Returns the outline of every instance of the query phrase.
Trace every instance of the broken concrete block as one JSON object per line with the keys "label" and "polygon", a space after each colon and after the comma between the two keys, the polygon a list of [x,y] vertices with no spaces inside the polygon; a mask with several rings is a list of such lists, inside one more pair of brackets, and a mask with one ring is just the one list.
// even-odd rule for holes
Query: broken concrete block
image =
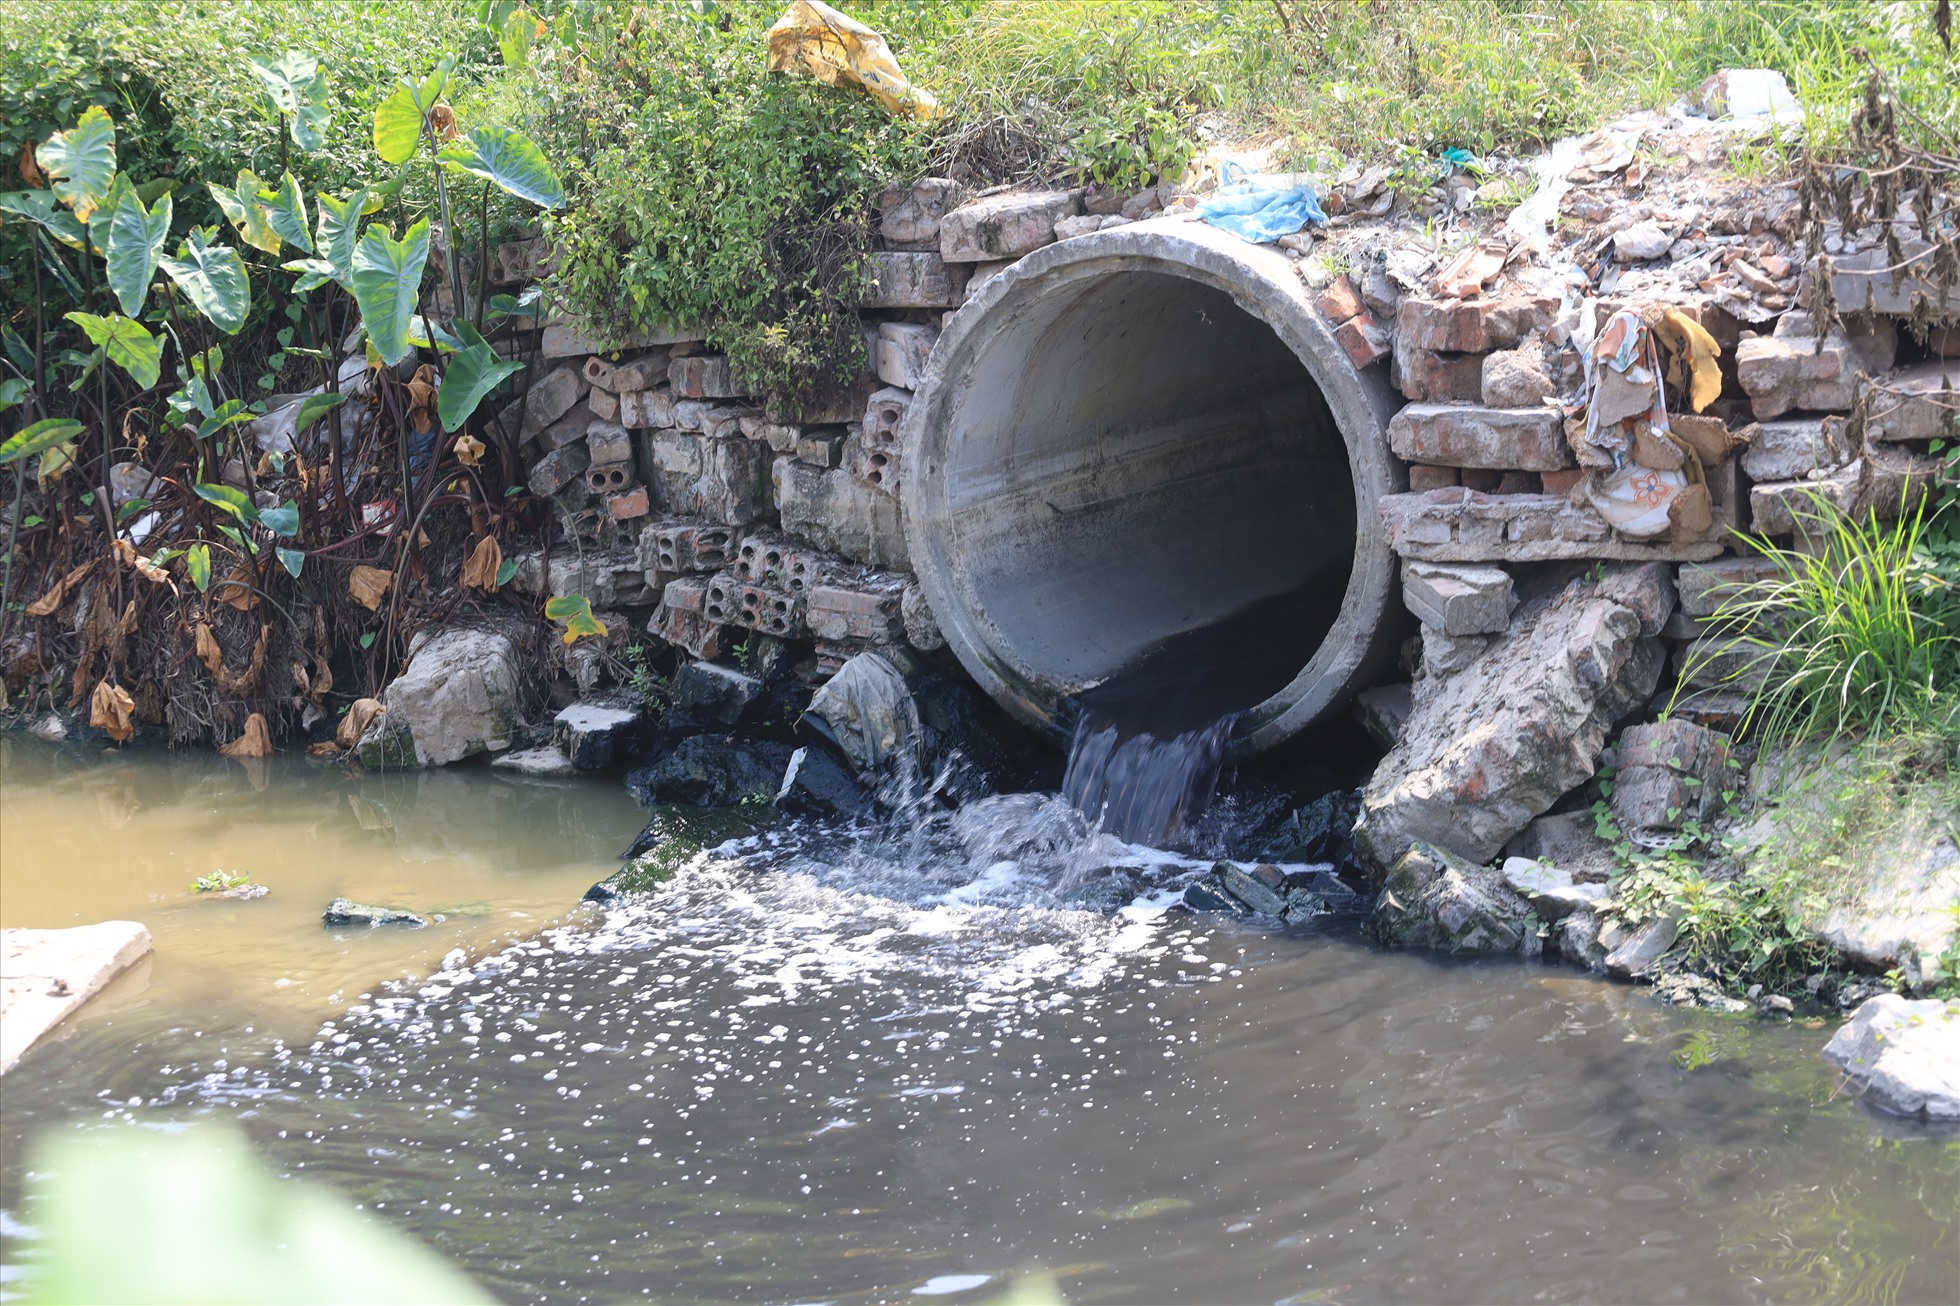
{"label": "broken concrete block", "polygon": [[152,952],[152,939],[145,925],[130,921],[108,921],[59,929],[10,928],[0,932],[0,975],[4,975],[4,991],[0,998],[0,1075],[12,1069],[34,1045],[128,968]]}
{"label": "broken concrete block", "polygon": [[952,308],[964,303],[968,267],[964,264],[949,264],[937,253],[921,252],[876,251],[869,256],[874,283],[865,293],[861,306],[867,308]]}
{"label": "broken concrete block", "polygon": [[1902,238],[1899,266],[1883,245],[1833,258],[1833,293],[1839,312],[1847,314],[1868,312],[1910,318],[1924,306],[1926,318],[1960,317],[1960,286],[1948,284],[1941,288],[1942,279],[1934,270],[1938,248],[1915,235]]}
{"label": "broken concrete block", "polygon": [[1960,1121],[1960,1004],[1950,999],[1908,1000],[1890,992],[1866,1000],[1823,1048],[1823,1056],[1842,1069],[1861,1101],[1890,1115],[1948,1125]]}
{"label": "broken concrete block", "polygon": [[588,467],[585,475],[588,489],[595,495],[604,495],[622,493],[628,490],[633,481],[633,464],[630,460],[623,462],[599,463]]}
{"label": "broken concrete block", "polygon": [[1003,259],[978,263],[974,265],[966,284],[963,302],[970,302],[993,277],[1012,266],[1016,260],[1010,259]]}
{"label": "broken concrete block", "polygon": [[595,355],[586,359],[580,371],[590,386],[606,389],[613,389],[612,381],[614,370],[614,365],[602,357]]}
{"label": "broken concrete block", "polygon": [[663,385],[658,388],[652,388],[621,392],[619,396],[619,414],[617,420],[626,427],[636,429],[649,429],[675,426],[676,399],[671,390]]}
{"label": "broken concrete block", "polygon": [[735,554],[732,570],[737,579],[746,584],[776,589],[795,595],[805,595],[827,575],[835,560],[798,544],[779,532],[765,531],[745,537]]}
{"label": "broken concrete block", "polygon": [[666,353],[662,351],[613,364],[607,388],[617,393],[646,390],[663,384],[666,380],[669,360]]}
{"label": "broken concrete block", "polygon": [[1723,791],[1728,782],[1729,737],[1682,719],[1675,718],[1651,724],[1630,726],[1620,735],[1620,767],[1609,803],[1622,832],[1639,844],[1653,848],[1671,840],[1689,820],[1704,821],[1719,813]]}
{"label": "broken concrete block", "polygon": [[1413,492],[1420,492],[1459,485],[1459,469],[1416,464],[1409,467],[1409,489]]}
{"label": "broken concrete block", "polygon": [[546,359],[569,358],[600,352],[604,343],[597,333],[567,323],[550,323],[545,326],[540,339],[539,353]]}
{"label": "broken concrete block", "polygon": [[911,390],[887,387],[872,394],[866,406],[861,429],[865,444],[875,447],[897,447],[898,431],[913,398]]}
{"label": "broken concrete block", "polygon": [[626,428],[618,424],[594,421],[588,426],[585,437],[592,464],[631,463],[633,459],[633,440]]}
{"label": "broken concrete block", "polygon": [[[706,661],[723,656],[727,642],[722,626],[709,621],[698,612],[670,605],[663,595],[663,601],[656,609],[647,626],[648,633],[686,651],[693,657]],[[666,587],[670,591],[688,582],[674,581]],[[696,582],[705,590],[705,581]]]}
{"label": "broken concrete block", "polygon": [[902,459],[898,447],[889,444],[877,447],[867,445],[859,435],[846,439],[843,449],[844,466],[853,475],[884,492],[895,496],[900,493],[902,477]]}
{"label": "broken concrete block", "polygon": [[589,394],[587,400],[588,409],[597,420],[605,422],[617,422],[620,407],[618,396],[613,392],[595,387]]}
{"label": "broken concrete block", "polygon": [[726,526],[744,526],[765,515],[769,507],[768,456],[759,445],[739,437],[713,437],[677,430],[658,430],[641,437],[641,466],[654,487],[660,505],[669,512],[683,516],[703,518]]}
{"label": "broken concrete block", "polygon": [[529,438],[567,415],[590,389],[578,368],[567,365],[556,368],[529,388],[522,403],[524,415],[524,438]]}
{"label": "broken concrete block", "polygon": [[1884,376],[1869,393],[1865,434],[1867,441],[1898,443],[1960,438],[1960,361],[1934,360]]}
{"label": "broken concrete block", "polygon": [[1849,337],[1834,332],[1820,341],[1809,337],[1778,336],[1740,341],[1735,352],[1738,380],[1749,397],[1756,419],[1766,422],[1794,409],[1830,412],[1848,412],[1855,400],[1860,358]]}
{"label": "broken concrete block", "polygon": [[905,638],[906,630],[902,606],[905,581],[902,576],[884,575],[858,576],[839,575],[810,588],[806,615],[810,631],[817,637],[832,640],[862,640],[884,644],[895,643]]}
{"label": "broken concrete block", "polygon": [[942,219],[947,212],[964,202],[967,191],[958,183],[946,178],[921,178],[908,187],[895,187],[882,192],[878,198],[881,233],[886,240],[902,246],[939,240]]}
{"label": "broken concrete block", "polygon": [[907,643],[921,652],[931,652],[944,647],[946,641],[918,584],[913,582],[906,585],[901,595],[901,611]]}
{"label": "broken concrete block", "polygon": [[1389,443],[1396,454],[1411,461],[1435,465],[1506,470],[1558,470],[1571,466],[1572,456],[1565,439],[1561,416],[1554,408],[1501,409],[1464,405],[1412,403],[1399,410],[1389,423]]}
{"label": "broken concrete block", "polygon": [[917,324],[888,322],[879,324],[875,360],[877,377],[888,385],[913,390],[923,378],[930,355],[939,335],[937,328]]}
{"label": "broken concrete block", "polygon": [[1510,575],[1498,567],[1410,562],[1403,566],[1403,595],[1406,608],[1426,625],[1448,636],[1500,633],[1507,628],[1511,612],[1518,605]]}
{"label": "broken concrete block", "polygon": [[1680,611],[1691,617],[1700,618],[1713,616],[1725,605],[1746,599],[1750,592],[1768,581],[1774,581],[1782,576],[1781,567],[1772,559],[1758,554],[1724,558],[1682,566],[1678,581]]}
{"label": "broken concrete block", "polygon": [[1945,455],[1917,454],[1900,445],[1870,445],[1864,461],[1865,471],[1856,511],[1873,513],[1883,520],[1892,520],[1911,513],[1942,484],[1947,475]]}
{"label": "broken concrete block", "polygon": [[1103,221],[1102,215],[1085,214],[1058,219],[1053,226],[1056,240],[1065,240],[1093,233],[1101,229]]}
{"label": "broken concrete block", "polygon": [[762,693],[763,686],[760,680],[739,671],[710,662],[696,662],[683,667],[676,676],[673,687],[673,710],[687,719],[718,722],[730,726],[738,724],[745,711]]}
{"label": "broken concrete block", "polygon": [[846,441],[846,434],[841,428],[819,428],[797,439],[794,454],[797,459],[812,466],[823,468],[833,468],[841,465]]}
{"label": "broken concrete block", "polygon": [[942,215],[939,225],[940,254],[948,262],[978,262],[1017,258],[1054,241],[1056,221],[1081,212],[1081,194],[1077,191],[999,194],[961,206]]}
{"label": "broken concrete block", "polygon": [[643,571],[671,576],[695,573],[710,573],[726,567],[733,559],[740,535],[734,527],[704,521],[679,519],[652,523],[640,533],[639,560]]}
{"label": "broken concrete block", "polygon": [[553,741],[576,770],[588,771],[604,770],[617,758],[623,759],[643,718],[639,709],[619,703],[592,703],[582,702],[566,707],[553,720]]}
{"label": "broken concrete block", "polygon": [[667,376],[673,393],[678,397],[692,399],[719,399],[739,397],[747,392],[739,385],[725,356],[716,354],[697,354],[670,359]]}
{"label": "broken concrete block", "polygon": [[1486,406],[1498,408],[1528,408],[1544,406],[1544,400],[1557,395],[1556,384],[1546,370],[1543,348],[1533,342],[1518,349],[1494,352],[1483,359],[1481,378],[1481,399]]}
{"label": "broken concrete block", "polygon": [[1752,479],[1758,482],[1782,481],[1808,478],[1812,472],[1835,470],[1852,460],[1854,454],[1845,435],[1845,419],[1834,417],[1759,422],[1754,439],[1742,450],[1741,463]]}
{"label": "broken concrete block", "polygon": [[1482,388],[1482,355],[1447,353],[1398,345],[1394,348],[1390,383],[1406,398],[1415,402],[1442,402],[1454,400],[1481,402]]}
{"label": "broken concrete block", "polygon": [[590,461],[587,447],[581,442],[567,444],[548,453],[534,464],[527,479],[527,483],[532,492],[542,497],[552,496],[568,485],[584,476]]}
{"label": "broken concrete block", "polygon": [[1365,311],[1366,306],[1353,281],[1347,275],[1337,275],[1329,285],[1318,294],[1315,302],[1321,313],[1334,323],[1344,322]]}
{"label": "broken concrete block", "polygon": [[1442,562],[1489,561],[1507,563],[1569,559],[1595,559],[1681,561],[1714,558],[1725,550],[1721,540],[1703,540],[1682,544],[1636,542],[1616,538],[1602,517],[1589,505],[1576,505],[1562,495],[1517,495],[1494,497],[1473,493],[1461,487],[1385,496],[1376,505],[1391,548],[1402,558]]}
{"label": "broken concrete block", "polygon": [[1863,488],[1864,466],[1861,460],[1822,478],[1752,485],[1750,492],[1751,529],[1758,535],[1788,535],[1802,530],[1809,534],[1822,534],[1834,528],[1836,523],[1857,508]]}
{"label": "broken concrete block", "polygon": [[1481,634],[1454,636],[1445,634],[1433,627],[1425,626],[1421,637],[1422,653],[1421,672],[1426,676],[1437,677],[1451,675],[1470,666],[1487,651],[1492,641],[1492,636]]}
{"label": "broken concrete block", "polygon": [[1396,314],[1395,345],[1398,352],[1407,349],[1478,353],[1515,347],[1531,330],[1549,327],[1558,302],[1548,297],[1509,296],[1500,298],[1475,300],[1406,298],[1401,301]]}
{"label": "broken concrete block", "polygon": [[784,530],[815,544],[819,548],[868,565],[909,568],[898,500],[840,469],[822,470],[787,459],[773,463],[775,498]]}
{"label": "broken concrete block", "polygon": [[1640,614],[1602,594],[1598,582],[1577,581],[1518,607],[1509,629],[1474,666],[1454,676],[1417,682],[1410,719],[1365,791],[1357,844],[1377,867],[1393,866],[1416,840],[1442,844],[1473,860],[1489,860],[1533,819],[1590,776],[1606,734],[1619,719],[1653,695],[1665,658],[1659,639],[1642,635]]}

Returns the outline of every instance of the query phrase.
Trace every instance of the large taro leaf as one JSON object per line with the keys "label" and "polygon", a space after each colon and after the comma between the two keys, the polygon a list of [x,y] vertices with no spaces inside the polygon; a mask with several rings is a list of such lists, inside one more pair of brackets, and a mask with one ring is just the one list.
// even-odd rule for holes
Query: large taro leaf
{"label": "large taro leaf", "polygon": [[0,212],[32,221],[46,228],[62,243],[72,248],[82,248],[87,238],[86,228],[72,214],[61,207],[54,194],[46,189],[0,193]]}
{"label": "large taro leaf", "polygon": [[118,313],[105,317],[79,312],[69,312],[65,316],[83,329],[93,343],[103,348],[109,360],[120,367],[145,389],[155,386],[159,380],[163,340],[137,322]]}
{"label": "large taro leaf", "polygon": [[377,152],[385,162],[399,166],[412,157],[420,143],[427,114],[435,107],[448,83],[453,66],[453,60],[445,58],[429,76],[418,83],[406,78],[400,79],[391,94],[376,107],[373,125],[373,140]]}
{"label": "large taro leaf", "polygon": [[444,163],[489,181],[509,193],[548,209],[560,207],[566,199],[563,187],[540,148],[525,134],[509,127],[481,127],[447,145],[437,156]]}
{"label": "large taro leaf", "polygon": [[83,424],[72,419],[48,418],[30,425],[0,444],[0,465],[5,465],[46,451],[73,440],[84,432]]}
{"label": "large taro leaf", "polygon": [[429,247],[429,220],[425,218],[412,225],[398,242],[390,238],[386,229],[379,223],[370,224],[354,251],[352,289],[371,343],[384,362],[393,367],[412,349],[408,336]]}
{"label": "large taro leaf", "polygon": [[140,196],[131,189],[120,188],[120,195],[108,217],[103,242],[107,280],[126,314],[139,314],[166,244],[173,216],[173,201],[168,192],[159,196],[152,207],[145,207]]}
{"label": "large taro leaf", "polygon": [[208,187],[220,207],[246,244],[275,255],[281,251],[281,238],[272,225],[266,207],[259,198],[263,183],[250,169],[241,169],[237,175],[235,188],[228,189],[215,183],[208,183]]}
{"label": "large taro leaf", "polygon": [[227,334],[236,334],[244,324],[250,307],[250,292],[246,268],[237,251],[228,247],[210,245],[213,228],[199,228],[192,231],[174,258],[166,256],[161,261],[165,270],[202,314]]}
{"label": "large taro leaf", "polygon": [[254,72],[266,89],[276,109],[287,119],[294,142],[307,152],[321,148],[330,116],[330,100],[327,79],[317,60],[294,52],[289,52],[270,63],[252,57],[250,62]]}
{"label": "large taro leaf", "polygon": [[450,357],[438,399],[437,414],[444,431],[459,431],[484,399],[502,381],[523,367],[521,363],[500,358],[492,347],[480,339]]}
{"label": "large taro leaf", "polygon": [[280,238],[309,254],[313,252],[305,200],[293,175],[287,171],[277,189],[260,189],[257,195],[271,229]]}
{"label": "large taro leaf", "polygon": [[350,290],[355,248],[358,242],[360,218],[367,209],[368,192],[363,189],[344,199],[324,193],[317,195],[316,241],[315,252],[333,269],[332,278]]}
{"label": "large taro leaf", "polygon": [[116,174],[116,148],[114,123],[104,108],[93,105],[83,113],[75,128],[54,134],[37,148],[35,155],[39,168],[49,176],[54,194],[73,211],[77,219],[86,222],[90,214],[108,196]]}

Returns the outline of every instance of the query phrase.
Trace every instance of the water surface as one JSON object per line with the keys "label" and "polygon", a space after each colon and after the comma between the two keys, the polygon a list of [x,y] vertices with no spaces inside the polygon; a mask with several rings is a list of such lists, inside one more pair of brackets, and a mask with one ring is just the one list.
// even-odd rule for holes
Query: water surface
{"label": "water surface", "polygon": [[[1340,921],[1291,934],[1158,909],[1202,863],[1092,839],[1059,803],[1015,798],[888,837],[802,827],[700,860],[657,896],[615,908],[564,910],[638,824],[610,785],[525,787],[484,772],[357,779],[294,765],[257,792],[241,768],[203,759],[68,760],[13,745],[0,755],[0,865],[8,923],[57,924],[111,912],[151,921],[160,949],[148,990],[112,1000],[8,1076],[0,1116],[0,1248],[14,1283],[34,1252],[19,1145],[58,1122],[236,1117],[280,1171],[330,1184],[429,1242],[509,1301],[986,1301],[1018,1274],[1048,1273],[1071,1302],[1952,1300],[1960,1296],[1960,1154],[1954,1143],[1875,1123],[1815,1055],[1829,1031],[1667,1010],[1640,991],[1514,962],[1459,964],[1371,949]],[[410,907],[464,892],[492,909],[421,934],[338,937],[316,924],[326,895],[396,889]],[[187,872],[250,854],[273,896],[233,906],[178,902]],[[1110,914],[1070,906],[1113,877],[1142,884],[1140,905]],[[391,835],[342,818],[349,795],[391,803]],[[125,790],[143,803],[119,831],[95,813],[123,811]],[[46,887],[62,852],[75,899]]]}

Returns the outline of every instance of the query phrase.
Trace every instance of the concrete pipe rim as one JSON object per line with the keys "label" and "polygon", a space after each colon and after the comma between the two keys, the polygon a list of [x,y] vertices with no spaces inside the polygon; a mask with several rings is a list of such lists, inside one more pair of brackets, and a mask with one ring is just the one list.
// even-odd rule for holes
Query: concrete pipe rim
{"label": "concrete pipe rim", "polygon": [[1011,633],[999,629],[949,559],[939,529],[949,510],[944,466],[955,426],[951,419],[972,369],[995,338],[996,325],[1020,304],[1130,272],[1164,273],[1224,292],[1246,314],[1267,326],[1299,360],[1326,403],[1345,447],[1355,500],[1355,532],[1347,585],[1336,617],[1313,653],[1287,685],[1238,717],[1229,742],[1234,757],[1275,748],[1353,697],[1388,656],[1396,562],[1377,519],[1378,499],[1406,487],[1406,472],[1387,447],[1386,420],[1398,404],[1380,367],[1359,372],[1320,315],[1293,261],[1273,248],[1251,245],[1201,223],[1170,216],[1062,240],[1037,250],[996,274],[953,316],[939,339],[899,431],[908,478],[905,528],[909,555],[922,593],[955,656],[986,692],[1018,719],[1061,743],[1068,739],[1064,703],[1070,692],[1040,685],[1040,675],[1015,662]]}

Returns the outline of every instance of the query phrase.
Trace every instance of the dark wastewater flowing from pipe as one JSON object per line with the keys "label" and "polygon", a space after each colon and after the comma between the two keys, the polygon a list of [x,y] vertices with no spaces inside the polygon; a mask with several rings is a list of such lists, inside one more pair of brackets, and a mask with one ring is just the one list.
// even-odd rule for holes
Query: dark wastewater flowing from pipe
{"label": "dark wastewater flowing from pipe", "polygon": [[1256,602],[1222,621],[1165,640],[1107,682],[1076,697],[1077,716],[1063,787],[1064,797],[1091,822],[1123,841],[1165,847],[1210,804],[1231,751],[1231,733],[1242,712],[1282,688],[1296,671],[1301,638],[1324,631],[1341,599],[1342,574],[1328,567],[1301,588]]}

